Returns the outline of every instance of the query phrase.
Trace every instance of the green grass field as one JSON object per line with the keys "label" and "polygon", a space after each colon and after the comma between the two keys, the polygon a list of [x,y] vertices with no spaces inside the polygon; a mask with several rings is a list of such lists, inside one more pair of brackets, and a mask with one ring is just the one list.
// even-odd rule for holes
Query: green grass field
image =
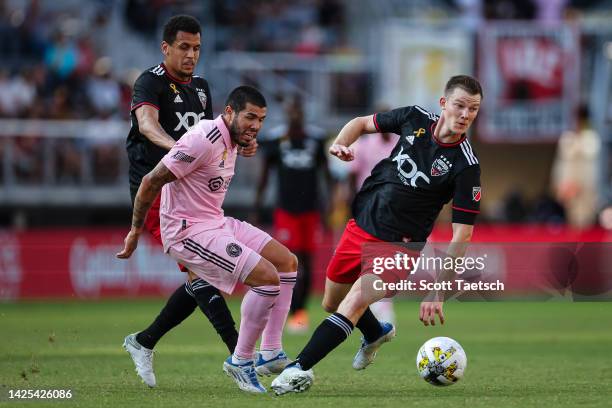
{"label": "green grass field", "polygon": [[[357,332],[315,368],[316,381],[308,393],[276,397],[272,395],[245,395],[220,370],[227,351],[200,313],[195,314],[159,342],[155,359],[158,388],[149,390],[135,375],[131,361],[121,345],[124,336],[145,326],[158,312],[164,301],[126,301],[0,304],[0,405],[12,406],[43,405],[65,406],[158,407],[260,406],[359,407],[409,406],[420,407],[608,407],[612,398],[612,303],[450,303],[446,305],[447,325],[424,328],[417,319],[417,302],[397,302],[398,336],[394,341],[384,346],[374,364],[365,371],[357,372],[351,368],[351,361],[360,341]],[[469,356],[465,379],[451,387],[435,388],[418,377],[415,367],[416,351],[426,339],[442,335],[453,337],[461,343]],[[71,389],[74,395],[71,402],[7,402],[8,389],[44,389]],[[285,350],[295,357],[310,335],[285,335]],[[325,316],[314,301],[312,318],[317,322]],[[234,315],[238,317],[238,301],[231,302]],[[268,386],[271,380],[265,378],[264,385]]]}

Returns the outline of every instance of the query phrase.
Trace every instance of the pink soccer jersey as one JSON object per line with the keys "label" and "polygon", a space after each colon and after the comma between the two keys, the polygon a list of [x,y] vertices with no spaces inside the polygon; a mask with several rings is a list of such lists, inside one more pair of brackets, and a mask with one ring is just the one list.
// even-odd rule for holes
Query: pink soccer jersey
{"label": "pink soccer jersey", "polygon": [[390,134],[390,139],[386,142],[380,133],[361,136],[354,145],[355,153],[355,159],[350,163],[351,171],[356,174],[357,180],[356,188],[360,189],[366,178],[370,175],[373,168],[382,160],[388,157],[397,143],[399,136],[395,134]]}
{"label": "pink soccer jersey", "polygon": [[222,206],[228,187],[233,176],[237,154],[237,146],[232,143],[227,127],[220,114],[215,120],[201,120],[184,134],[162,159],[163,164],[177,177],[176,181],[167,184],[162,188],[160,211],[160,223],[163,245],[166,252],[174,244],[197,233],[222,227],[225,221]]}

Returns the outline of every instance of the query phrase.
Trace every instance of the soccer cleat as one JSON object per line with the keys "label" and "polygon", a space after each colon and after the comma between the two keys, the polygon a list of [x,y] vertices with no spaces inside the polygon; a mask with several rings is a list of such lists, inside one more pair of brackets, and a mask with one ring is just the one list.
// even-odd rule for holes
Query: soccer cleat
{"label": "soccer cleat", "polygon": [[135,365],[135,370],[144,383],[148,386],[152,388],[156,386],[156,380],[153,368],[153,357],[154,351],[139,344],[136,339],[136,332],[125,337],[123,347],[130,355]]}
{"label": "soccer cleat", "polygon": [[272,381],[271,386],[276,395],[282,395],[291,392],[300,393],[308,390],[314,381],[314,374],[312,369],[308,370],[303,370],[299,363],[294,362],[289,365],[283,370],[281,374]]}
{"label": "soccer cleat", "polygon": [[356,370],[362,370],[372,363],[376,356],[378,350],[383,343],[390,341],[396,334],[395,328],[391,323],[385,322],[381,322],[382,330],[382,335],[376,340],[370,343],[368,343],[363,337],[361,346],[354,358],[352,366]]}
{"label": "soccer cleat", "polygon": [[287,365],[291,362],[283,350],[277,356],[269,360],[265,360],[261,353],[257,353],[255,365],[255,370],[258,375],[263,376],[269,376],[273,374],[280,374]]}
{"label": "soccer cleat", "polygon": [[266,389],[260,384],[255,370],[253,361],[251,360],[241,365],[232,363],[232,356],[230,356],[224,361],[223,370],[229,377],[233,378],[240,389],[247,392],[258,393],[267,393]]}

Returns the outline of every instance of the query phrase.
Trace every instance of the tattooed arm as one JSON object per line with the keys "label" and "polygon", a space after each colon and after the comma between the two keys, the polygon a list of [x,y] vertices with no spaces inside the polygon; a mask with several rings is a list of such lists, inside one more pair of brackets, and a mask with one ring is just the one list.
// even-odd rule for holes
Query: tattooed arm
{"label": "tattooed arm", "polygon": [[143,178],[135,198],[132,221],[132,227],[125,239],[124,244],[124,249],[116,255],[118,258],[125,259],[129,258],[137,246],[138,240],[143,228],[147,212],[165,184],[176,180],[176,176],[160,161],[155,168]]}

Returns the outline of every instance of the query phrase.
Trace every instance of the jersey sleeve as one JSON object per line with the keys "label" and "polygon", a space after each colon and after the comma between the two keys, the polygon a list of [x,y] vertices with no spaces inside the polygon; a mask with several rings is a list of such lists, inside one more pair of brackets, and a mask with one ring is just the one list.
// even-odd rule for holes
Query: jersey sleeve
{"label": "jersey sleeve", "polygon": [[197,125],[181,137],[167,154],[162,159],[163,164],[179,179],[183,178],[205,163],[210,159],[212,147],[210,143],[202,134]]}
{"label": "jersey sleeve", "polygon": [[375,114],[373,118],[374,124],[377,130],[382,133],[390,133],[401,134],[401,129],[404,123],[410,121],[413,115],[413,109],[412,105],[407,107],[398,108],[387,112],[380,112]]}
{"label": "jersey sleeve", "polygon": [[149,105],[159,110],[163,84],[156,75],[145,71],[136,81],[134,85],[131,107],[131,112],[143,105]]}
{"label": "jersey sleeve", "polygon": [[455,185],[452,209],[452,222],[455,223],[473,225],[480,210],[481,191],[480,174],[480,169],[479,165],[474,165],[468,167],[460,172],[455,179]]}

